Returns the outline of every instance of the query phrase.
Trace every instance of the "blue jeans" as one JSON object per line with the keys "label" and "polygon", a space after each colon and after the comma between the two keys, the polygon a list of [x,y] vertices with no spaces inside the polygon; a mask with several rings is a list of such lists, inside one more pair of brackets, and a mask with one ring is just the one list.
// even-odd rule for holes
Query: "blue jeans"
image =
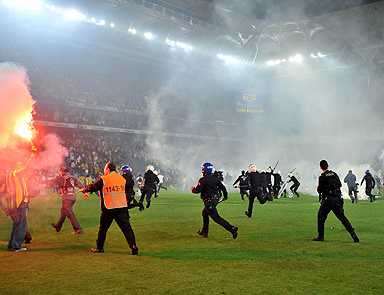
{"label": "blue jeans", "polygon": [[12,250],[18,250],[22,248],[21,245],[24,239],[24,237],[27,231],[27,220],[28,204],[27,204],[23,202],[19,207],[20,208],[10,209],[10,214],[13,221],[13,226],[9,242],[8,244],[8,248]]}

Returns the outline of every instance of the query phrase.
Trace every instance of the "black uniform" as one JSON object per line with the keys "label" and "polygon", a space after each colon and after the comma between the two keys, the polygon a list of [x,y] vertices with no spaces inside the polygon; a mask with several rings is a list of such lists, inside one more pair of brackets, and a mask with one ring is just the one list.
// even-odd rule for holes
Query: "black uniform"
{"label": "black uniform", "polygon": [[272,171],[270,172],[266,171],[265,174],[266,183],[267,187],[267,194],[269,198],[270,201],[273,201],[272,194],[272,175],[273,175]]}
{"label": "black uniform", "polygon": [[358,203],[357,190],[356,176],[353,174],[351,170],[350,170],[348,174],[346,175],[344,179],[344,183],[347,183],[349,196],[353,204],[355,201],[356,205]]}
{"label": "black uniform", "polygon": [[341,191],[340,189],[342,185],[338,176],[336,173],[330,170],[324,171],[319,178],[319,182],[317,190],[321,199],[321,205],[318,212],[318,236],[317,240],[324,240],[324,225],[327,218],[328,213],[332,210],[336,217],[341,221],[345,228],[351,235],[355,242],[359,241],[357,237],[351,224],[344,214],[343,205],[343,200],[341,197]]}
{"label": "black uniform", "polygon": [[203,220],[203,227],[201,231],[197,232],[205,237],[209,236],[208,235],[209,227],[209,216],[217,223],[233,234],[234,240],[237,236],[237,232],[238,228],[229,224],[229,222],[219,216],[216,206],[219,200],[218,195],[219,190],[223,192],[224,200],[228,198],[227,190],[218,177],[209,174],[205,174],[202,178],[199,179],[198,185],[194,188],[192,190],[193,193],[200,193],[205,206],[202,212]]}
{"label": "black uniform", "polygon": [[298,187],[299,189],[300,183],[295,176],[292,175],[290,178],[289,182],[293,182],[293,184],[290,188],[290,189],[294,195],[295,193],[297,197],[301,197],[300,196],[297,191]]}
{"label": "black uniform", "polygon": [[156,184],[160,182],[157,176],[150,170],[148,170],[144,175],[144,183],[141,188],[141,194],[140,201],[139,201],[142,205],[145,196],[146,198],[147,206],[145,207],[149,208],[150,206],[151,199],[152,195],[156,192]]}
{"label": "black uniform", "polygon": [[261,179],[261,173],[257,172],[249,172],[248,175],[248,180],[250,184],[250,189],[249,202],[248,209],[245,213],[248,217],[252,217],[253,205],[256,196],[261,205],[268,201],[268,196],[264,197],[262,192]]}
{"label": "black uniform", "polygon": [[375,196],[373,195],[372,194],[372,190],[375,186],[375,181],[371,174],[368,172],[363,178],[360,185],[362,185],[365,180],[366,183],[365,192],[368,197],[369,195],[370,201],[371,202],[373,202],[375,200]]}
{"label": "black uniform", "polygon": [[262,194],[265,196],[268,196],[267,185],[267,177],[265,172],[260,172],[260,185],[262,190]]}
{"label": "black uniform", "polygon": [[126,173],[128,174],[122,174],[122,175],[126,181],[127,190],[126,195],[128,208],[130,209],[136,207],[140,207],[140,211],[143,210],[144,210],[144,206],[135,199],[134,183],[133,176],[131,173]]}
{"label": "black uniform", "polygon": [[274,198],[278,199],[277,198],[278,194],[280,190],[280,188],[283,183],[281,176],[279,173],[274,173],[273,175],[274,179],[273,190],[274,194]]}
{"label": "black uniform", "polygon": [[247,190],[249,189],[249,185],[247,176],[245,173],[245,171],[242,171],[242,173],[236,180],[233,184],[234,187],[238,182],[239,184],[239,186],[241,198],[244,202],[244,196],[245,194],[248,198],[248,194]]}

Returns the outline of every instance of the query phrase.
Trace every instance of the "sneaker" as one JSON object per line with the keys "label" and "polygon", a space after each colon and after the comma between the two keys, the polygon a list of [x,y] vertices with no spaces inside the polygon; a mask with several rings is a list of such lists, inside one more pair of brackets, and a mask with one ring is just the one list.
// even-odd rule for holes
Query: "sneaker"
{"label": "sneaker", "polygon": [[324,238],[320,237],[316,237],[311,239],[313,240],[311,241],[324,241]]}
{"label": "sneaker", "polygon": [[236,239],[238,235],[238,227],[232,227],[232,232],[231,230],[233,237],[233,239]]}
{"label": "sneaker", "polygon": [[23,247],[19,249],[15,249],[13,250],[14,252],[27,251],[27,250],[28,249]]}
{"label": "sneaker", "polygon": [[146,206],[146,208],[149,208],[150,206],[150,202],[148,202]]}
{"label": "sneaker", "polygon": [[77,234],[84,234],[84,232],[81,228],[81,230],[76,230],[76,231],[71,233],[72,235]]}
{"label": "sneaker", "polygon": [[54,227],[58,233],[61,229],[61,228],[57,226],[53,223],[52,222],[52,227]]}
{"label": "sneaker", "polygon": [[248,211],[245,211],[245,214],[249,219],[251,216]]}
{"label": "sneaker", "polygon": [[207,233],[202,232],[201,230],[197,230],[197,234],[198,234],[204,237],[205,238],[209,237],[208,236]]}
{"label": "sneaker", "polygon": [[133,246],[132,251],[132,255],[138,255],[138,250],[137,246]]}
{"label": "sneaker", "polygon": [[95,253],[104,253],[104,249],[92,248],[91,247],[91,251]]}

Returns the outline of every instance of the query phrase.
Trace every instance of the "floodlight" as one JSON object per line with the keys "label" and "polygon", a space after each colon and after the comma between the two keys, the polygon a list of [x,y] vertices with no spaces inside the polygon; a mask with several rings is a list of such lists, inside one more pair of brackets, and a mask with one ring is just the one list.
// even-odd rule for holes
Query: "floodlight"
{"label": "floodlight", "polygon": [[133,34],[136,34],[137,30],[136,32],[136,29],[133,28],[129,28],[128,31],[129,32]]}
{"label": "floodlight", "polygon": [[110,23],[110,27],[114,28],[115,26],[115,24],[114,23]]}
{"label": "floodlight", "polygon": [[301,63],[303,61],[303,57],[299,54],[298,54],[294,57],[294,61],[299,62],[297,63]]}
{"label": "floodlight", "polygon": [[50,10],[52,11],[56,11],[58,9],[54,6],[56,5],[49,5],[47,3],[45,7]]}
{"label": "floodlight", "polygon": [[85,20],[86,16],[83,14],[73,9],[65,11],[64,11],[63,15],[68,19],[71,20]]}
{"label": "floodlight", "polygon": [[166,44],[173,47],[174,45],[175,47],[175,41],[169,40],[171,39],[166,39]]}
{"label": "floodlight", "polygon": [[147,33],[144,33],[144,37],[147,39],[152,40],[153,38],[153,34],[149,32],[145,32]]}
{"label": "floodlight", "polygon": [[312,53],[311,56],[313,58],[317,58],[317,55],[316,55]]}
{"label": "floodlight", "polygon": [[320,52],[318,52],[317,55],[319,57],[325,57],[325,55],[324,55]]}
{"label": "floodlight", "polygon": [[176,42],[176,46],[181,48],[183,49],[187,49],[192,50],[193,48],[193,47],[181,42]]}
{"label": "floodlight", "polygon": [[104,24],[105,26],[105,21],[104,20],[100,20],[99,25],[103,26]]}

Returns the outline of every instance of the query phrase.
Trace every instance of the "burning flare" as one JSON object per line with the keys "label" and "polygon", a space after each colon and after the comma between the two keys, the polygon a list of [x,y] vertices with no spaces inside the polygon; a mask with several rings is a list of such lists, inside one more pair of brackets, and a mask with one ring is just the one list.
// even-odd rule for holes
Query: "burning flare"
{"label": "burning flare", "polygon": [[21,117],[21,119],[16,122],[15,126],[14,133],[30,141],[35,133],[36,132],[33,126],[33,124],[32,113],[30,112]]}

